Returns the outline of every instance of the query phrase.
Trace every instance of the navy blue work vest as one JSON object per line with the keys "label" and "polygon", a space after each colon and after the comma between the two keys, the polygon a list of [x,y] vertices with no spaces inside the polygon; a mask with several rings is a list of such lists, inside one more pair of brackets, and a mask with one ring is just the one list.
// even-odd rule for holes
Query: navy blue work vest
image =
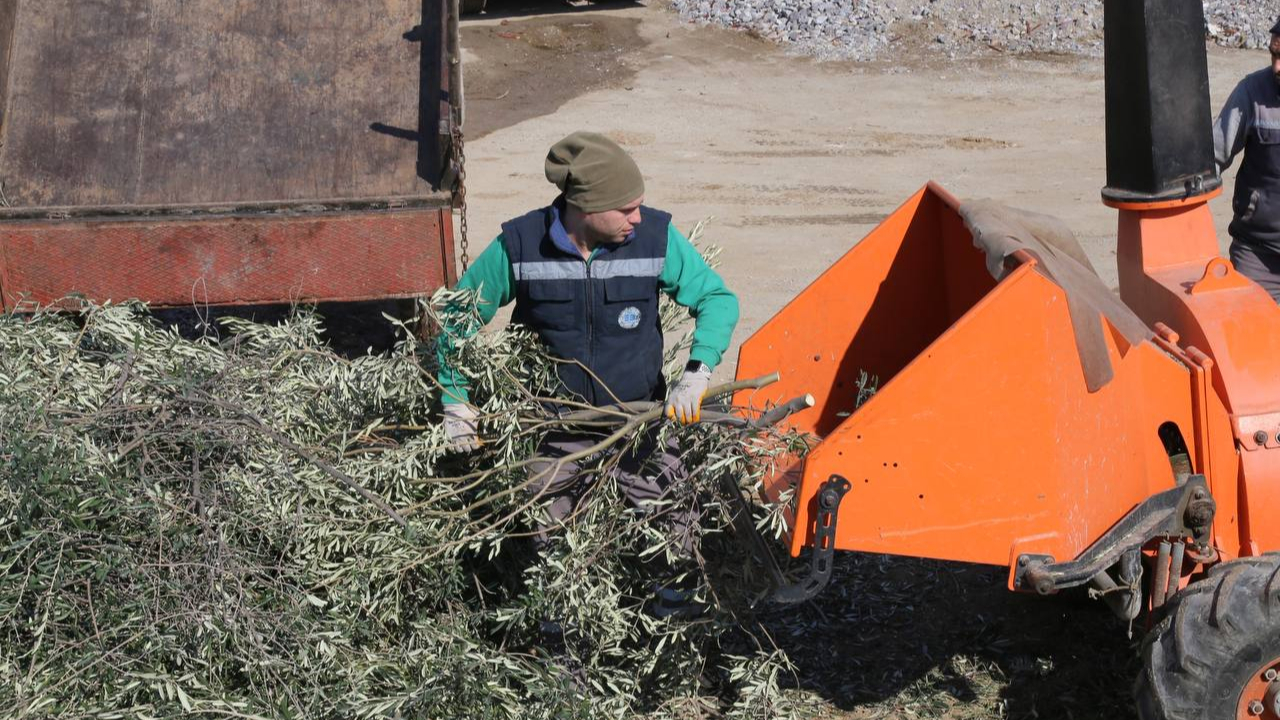
{"label": "navy blue work vest", "polygon": [[548,206],[502,224],[503,241],[514,272],[516,304],[512,320],[534,330],[554,357],[575,362],[559,363],[559,377],[568,395],[593,405],[663,399],[666,385],[662,376],[663,340],[658,309],[658,281],[665,263],[670,215],[641,205],[641,220],[630,239],[618,245],[602,245],[589,264],[578,254],[571,255],[557,248],[549,234],[553,216]]}
{"label": "navy blue work vest", "polygon": [[1236,178],[1232,205],[1234,217],[1229,227],[1229,234],[1233,237],[1280,252],[1280,89],[1270,67],[1247,76],[1244,82],[1249,84],[1249,97],[1253,102],[1253,127],[1249,129],[1244,150],[1244,157]]}

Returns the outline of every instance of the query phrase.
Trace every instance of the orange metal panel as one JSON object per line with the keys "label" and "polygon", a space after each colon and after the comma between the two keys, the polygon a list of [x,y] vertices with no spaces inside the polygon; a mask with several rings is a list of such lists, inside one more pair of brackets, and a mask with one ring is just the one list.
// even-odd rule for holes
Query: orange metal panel
{"label": "orange metal panel", "polygon": [[1157,431],[1162,423],[1171,421],[1186,429],[1191,423],[1189,403],[1165,402],[1151,388],[1187,388],[1187,370],[1148,343],[1133,349],[1123,358],[1112,343],[1116,379],[1094,394],[1087,392],[1063,291],[1026,265],[1014,273],[829,437],[809,457],[799,498],[798,527],[806,527],[809,498],[831,473],[841,473],[855,484],[843,508],[835,546],[841,548],[1003,565],[1008,562],[1012,546],[1061,559],[1075,558],[1142,499],[1174,485],[1174,476]]}
{"label": "orange metal panel", "polygon": [[[1211,478],[1214,495],[1221,507],[1225,501],[1239,502],[1239,538],[1233,543],[1243,555],[1280,549],[1280,524],[1268,520],[1280,505],[1280,308],[1265,291],[1239,274],[1220,256],[1208,204],[1203,201],[1178,208],[1120,210],[1117,248],[1123,300],[1148,322],[1163,321],[1181,336],[1182,345],[1200,350],[1212,360],[1211,376],[1214,392],[1229,414],[1223,451],[1214,454],[1213,465],[1224,464]],[[1235,478],[1239,487],[1231,488],[1227,478]]]}
{"label": "orange metal panel", "polygon": [[1280,331],[1280,308],[1261,288],[1237,273],[1219,254],[1209,207],[1204,203],[1188,208],[1158,211],[1120,211],[1118,256],[1122,299],[1148,322],[1162,321],[1178,332],[1184,345],[1198,347],[1215,360],[1219,371],[1214,377],[1214,386],[1234,415],[1250,415],[1280,412]]}
{"label": "orange metal panel", "polygon": [[[1003,565],[1014,550],[1074,559],[1140,501],[1174,484],[1174,474],[1158,430],[1163,423],[1175,423],[1189,446],[1192,462],[1230,488],[1239,470],[1227,414],[1194,355],[1166,339],[1164,349],[1149,341],[1132,348],[1114,328],[1107,338],[1116,377],[1098,393],[1087,392],[1064,292],[1026,262],[997,287],[948,195],[932,184],[908,201],[743,345],[738,366],[741,378],[779,371],[783,380],[763,391],[740,394],[735,402],[756,407],[811,392],[818,406],[792,417],[792,425],[822,438],[805,462],[786,468],[770,481],[765,493],[774,499],[798,481],[792,552],[812,541],[811,504],[820,484],[836,472],[855,485],[843,502],[835,547]],[[855,381],[861,369],[880,376],[880,390],[866,405],[854,411]],[[1220,499],[1219,532],[1226,528],[1226,553],[1235,552],[1230,539],[1236,526],[1234,501]]]}
{"label": "orange metal panel", "polygon": [[[735,406],[759,409],[809,393],[817,399],[815,408],[793,415],[787,422],[797,430],[823,436],[837,426],[856,400],[859,372],[867,372],[882,384],[895,375],[973,302],[996,284],[985,269],[982,255],[973,245],[957,215],[940,211],[956,202],[939,187],[930,183],[915,194],[741,345],[737,371],[739,379],[779,372],[782,380],[762,390],[739,393]],[[799,485],[802,469],[794,459],[781,458],[774,476],[765,480],[764,497],[775,502],[786,491]],[[944,234],[959,235],[961,242],[940,242]]]}
{"label": "orange metal panel", "polygon": [[232,217],[16,221],[0,223],[0,302],[7,311],[23,299],[48,305],[75,293],[96,301],[142,299],[158,306],[249,304],[303,301],[365,300],[423,295],[453,280],[451,210],[434,208]]}
{"label": "orange metal panel", "polygon": [[937,186],[930,185],[920,190],[811,284],[741,346],[738,367],[739,378],[779,371],[782,380],[764,390],[739,394],[736,405],[758,407],[810,393],[817,398],[816,408],[793,415],[789,422],[797,429],[823,436],[837,426],[856,398],[858,372],[864,371],[878,378],[881,384],[888,381],[995,284],[957,215],[948,208],[955,201]]}
{"label": "orange metal panel", "polygon": [[[1190,396],[1192,417],[1189,428],[1183,428],[1183,435],[1188,444],[1193,471],[1205,475],[1218,507],[1212,532],[1214,545],[1225,560],[1241,556],[1238,486],[1241,467],[1230,425],[1230,418],[1220,399],[1212,389],[1213,361],[1197,349],[1179,347],[1180,336],[1164,323],[1158,321],[1155,325],[1158,335],[1154,343],[1189,369],[1187,392]],[[1167,395],[1181,395],[1174,386]]]}

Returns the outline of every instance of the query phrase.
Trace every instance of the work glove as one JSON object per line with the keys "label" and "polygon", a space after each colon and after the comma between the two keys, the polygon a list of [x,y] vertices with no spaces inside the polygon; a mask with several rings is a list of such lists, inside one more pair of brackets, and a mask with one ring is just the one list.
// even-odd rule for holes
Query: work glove
{"label": "work glove", "polygon": [[711,377],[711,369],[702,362],[690,361],[680,379],[670,391],[666,402],[665,413],[670,419],[678,421],[686,425],[699,421],[702,401],[707,391]]}
{"label": "work glove", "polygon": [[470,452],[480,449],[481,443],[477,435],[476,421],[478,414],[473,407],[465,403],[450,403],[444,405],[444,425],[446,434],[452,449],[461,452]]}

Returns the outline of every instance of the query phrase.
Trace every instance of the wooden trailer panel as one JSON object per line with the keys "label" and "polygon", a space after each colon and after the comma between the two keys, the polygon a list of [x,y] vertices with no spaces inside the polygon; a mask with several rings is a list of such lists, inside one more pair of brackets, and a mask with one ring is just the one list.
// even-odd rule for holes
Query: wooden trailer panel
{"label": "wooden trailer panel", "polygon": [[303,0],[0,0],[0,42],[7,36],[7,108],[3,117],[0,174],[10,206],[122,206],[430,195],[442,163],[438,137],[443,85],[443,21],[423,25],[422,18],[444,10],[440,0],[385,0],[374,3],[339,3]]}

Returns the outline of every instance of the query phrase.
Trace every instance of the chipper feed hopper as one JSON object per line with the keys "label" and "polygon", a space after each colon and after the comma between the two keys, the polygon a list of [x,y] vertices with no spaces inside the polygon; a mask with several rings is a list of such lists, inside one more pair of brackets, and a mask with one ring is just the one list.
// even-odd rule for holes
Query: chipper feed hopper
{"label": "chipper feed hopper", "polygon": [[[810,392],[818,402],[787,422],[819,439],[804,458],[782,463],[765,485],[766,496],[791,500],[791,551],[812,547],[813,575],[788,598],[799,600],[818,591],[829,575],[832,551],[862,551],[1007,566],[1010,590],[1046,594],[1086,584],[1100,589],[1112,609],[1129,620],[1145,613],[1152,623],[1135,692],[1142,718],[1280,718],[1280,553],[1280,432],[1280,307],[1220,256],[1208,203],[1222,191],[1212,152],[1203,11],[1199,0],[1106,0],[1107,181],[1102,200],[1118,211],[1119,299],[1101,284],[1072,240],[1054,220],[985,203],[962,203],[935,184],[927,184],[750,338],[742,347],[737,371],[744,379],[780,370],[781,383],[737,396],[735,404],[759,408]],[[878,391],[859,406],[859,378],[863,372],[878,379]]]}

